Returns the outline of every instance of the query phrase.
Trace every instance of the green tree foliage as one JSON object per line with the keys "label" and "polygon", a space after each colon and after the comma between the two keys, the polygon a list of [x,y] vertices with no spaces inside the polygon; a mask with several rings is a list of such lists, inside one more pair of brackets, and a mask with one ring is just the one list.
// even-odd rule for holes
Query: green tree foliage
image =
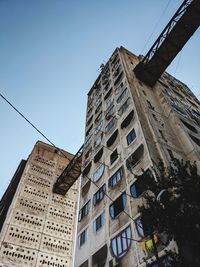
{"label": "green tree foliage", "polygon": [[[154,171],[157,183],[153,182],[151,185],[149,182],[146,189],[150,190],[155,194],[145,194],[146,204],[139,208],[144,229],[145,235],[151,235],[154,231],[158,231],[160,233],[166,233],[169,239],[170,240],[174,239],[177,244],[179,253],[176,257],[173,267],[200,267],[200,177],[197,172],[197,168],[195,163],[186,162],[175,159],[168,168],[165,168],[163,163],[161,162],[157,165]],[[148,181],[148,175],[144,178]]]}

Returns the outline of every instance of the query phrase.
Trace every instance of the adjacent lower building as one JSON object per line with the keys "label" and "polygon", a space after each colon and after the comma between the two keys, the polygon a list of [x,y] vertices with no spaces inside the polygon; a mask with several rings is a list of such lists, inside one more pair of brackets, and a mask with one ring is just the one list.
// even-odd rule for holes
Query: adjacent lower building
{"label": "adjacent lower building", "polygon": [[21,162],[6,191],[0,202],[0,266],[3,267],[47,267],[51,266],[58,267],[69,267],[73,266],[76,222],[76,218],[78,191],[78,181],[73,185],[65,196],[58,195],[53,193],[53,186],[57,178],[73,157],[73,155],[63,150],[57,149],[40,141],[38,141],[34,147],[28,159]]}
{"label": "adjacent lower building", "polygon": [[[155,259],[147,242],[139,242],[144,236],[137,207],[143,202],[142,174],[150,169],[161,159],[166,165],[175,157],[181,159],[188,159],[200,163],[200,104],[198,100],[187,86],[166,72],[161,77],[154,87],[149,87],[136,78],[133,70],[142,58],[121,47],[116,49],[106,64],[101,66],[101,72],[88,94],[88,101],[86,115],[85,142],[83,156],[83,168],[80,193],[80,207],[78,221],[78,229],[75,262],[75,267],[112,267],[116,266],[133,267],[146,266],[147,262],[152,266],[156,266]],[[159,255],[167,265],[167,246],[157,243]],[[137,179],[138,175],[142,179]],[[151,239],[149,244],[151,248]],[[170,245],[173,250],[173,244]]]}

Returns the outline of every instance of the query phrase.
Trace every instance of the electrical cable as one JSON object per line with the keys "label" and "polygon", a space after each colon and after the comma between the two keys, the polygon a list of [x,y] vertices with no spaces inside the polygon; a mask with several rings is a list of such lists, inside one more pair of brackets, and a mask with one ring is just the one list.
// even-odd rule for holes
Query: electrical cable
{"label": "electrical cable", "polygon": [[57,147],[48,137],[41,132],[41,130],[40,130],[28,119],[12,104],[9,100],[0,93],[1,98],[6,102],[27,122],[28,122],[29,126],[30,124],[31,126],[32,127],[49,143],[60,152],[63,156],[69,160],[72,160],[70,159],[64,154],[62,150]]}
{"label": "electrical cable", "polygon": [[167,10],[168,7],[171,1],[172,0],[169,0],[167,3],[167,4],[164,9],[155,25],[153,28],[153,29],[147,40],[144,45],[140,54],[144,53],[143,52],[150,40],[155,31],[155,30],[160,22],[160,21],[164,15]]}

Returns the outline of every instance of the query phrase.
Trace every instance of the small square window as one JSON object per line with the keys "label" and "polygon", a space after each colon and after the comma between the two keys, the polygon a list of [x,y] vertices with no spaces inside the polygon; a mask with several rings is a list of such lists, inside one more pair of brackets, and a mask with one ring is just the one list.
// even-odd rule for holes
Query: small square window
{"label": "small square window", "polygon": [[118,156],[117,148],[110,156],[110,163],[111,165],[117,160]]}
{"label": "small square window", "polygon": [[132,143],[135,139],[136,138],[136,134],[134,129],[132,129],[130,133],[127,135],[126,140],[127,138],[127,143],[128,145]]}

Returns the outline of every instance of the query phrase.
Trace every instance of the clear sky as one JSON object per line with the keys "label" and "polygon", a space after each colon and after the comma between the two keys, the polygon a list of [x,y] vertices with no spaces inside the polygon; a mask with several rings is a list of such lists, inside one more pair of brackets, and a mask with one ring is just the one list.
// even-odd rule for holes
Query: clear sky
{"label": "clear sky", "polygon": [[[0,92],[14,104],[21,112],[58,146],[74,154],[82,144],[84,135],[84,127],[87,93],[98,75],[99,66],[108,60],[115,48],[122,45],[137,55],[146,53],[160,33],[182,2],[177,0],[69,0],[0,0]],[[0,197],[5,190],[21,159],[27,158],[37,140],[46,141],[0,98],[0,127],[1,131],[0,148]],[[198,30],[167,70],[187,84],[196,95],[200,95],[200,31]]]}

